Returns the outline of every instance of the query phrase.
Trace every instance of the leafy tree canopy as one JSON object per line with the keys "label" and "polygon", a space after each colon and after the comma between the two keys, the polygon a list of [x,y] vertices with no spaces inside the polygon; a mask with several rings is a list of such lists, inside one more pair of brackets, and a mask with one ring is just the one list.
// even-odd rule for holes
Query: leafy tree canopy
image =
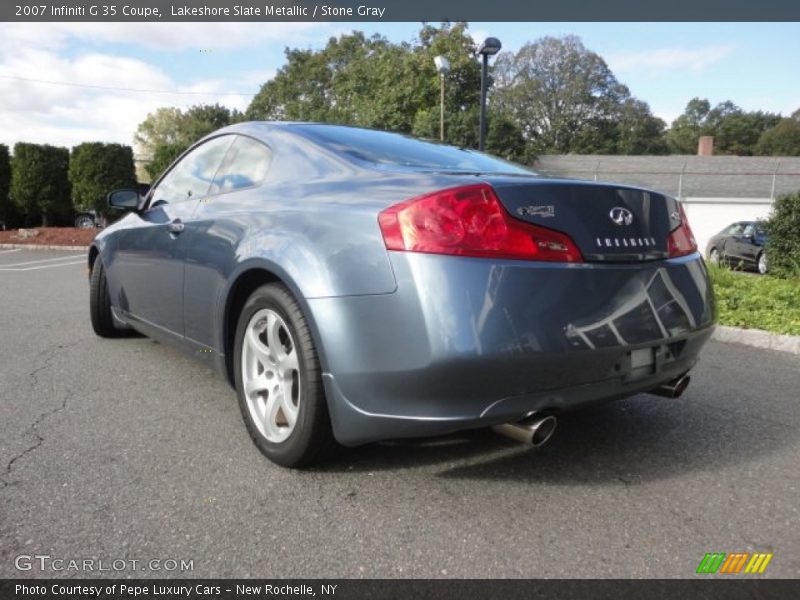
{"label": "leafy tree canopy", "polygon": [[526,44],[515,53],[501,53],[497,59],[494,71],[494,87],[491,98],[494,105],[520,127],[526,141],[539,153],[606,153],[663,152],[665,148],[661,139],[665,123],[652,115],[647,104],[631,97],[628,88],[618,81],[603,59],[597,54],[586,48],[578,37],[569,35],[560,38],[546,37]]}
{"label": "leafy tree canopy", "polygon": [[755,154],[761,155],[780,156],[800,156],[800,114],[797,118],[785,118],[780,120],[778,124],[762,133],[755,147]]}
{"label": "leafy tree canopy", "polygon": [[676,119],[667,135],[667,141],[671,152],[679,154],[695,154],[699,137],[705,135],[715,136],[714,149],[716,154],[751,155],[755,153],[757,143],[764,132],[778,124],[781,116],[761,111],[746,112],[730,101],[721,102],[712,108],[707,99],[693,98],[687,105],[683,114]]}
{"label": "leafy tree canopy", "polygon": [[200,138],[222,127],[243,120],[243,114],[235,109],[232,110],[219,104],[193,106],[184,111],[174,107],[163,107],[148,115],[138,127],[133,139],[138,151],[145,161],[145,174],[152,180],[158,177],[171,162],[176,157]]}

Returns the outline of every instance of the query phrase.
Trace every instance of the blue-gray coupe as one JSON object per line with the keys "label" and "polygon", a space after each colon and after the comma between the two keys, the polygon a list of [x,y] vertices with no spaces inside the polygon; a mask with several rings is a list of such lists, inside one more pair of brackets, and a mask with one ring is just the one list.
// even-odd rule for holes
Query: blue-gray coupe
{"label": "blue-gray coupe", "polygon": [[379,440],[434,435],[487,426],[536,447],[548,441],[561,411],[645,392],[676,398],[690,382],[687,375],[712,332],[715,316],[712,287],[680,202],[661,193],[615,184],[546,178],[520,166],[481,153],[386,132],[324,124],[251,122],[224,128],[195,143],[141,196],[136,189],[110,192],[109,205],[130,212],[97,235],[89,250],[91,323],[100,337],[122,336],[131,329],[180,347],[217,368],[235,389],[247,429],[259,449],[277,464],[302,467],[324,458],[336,443],[353,446]]}

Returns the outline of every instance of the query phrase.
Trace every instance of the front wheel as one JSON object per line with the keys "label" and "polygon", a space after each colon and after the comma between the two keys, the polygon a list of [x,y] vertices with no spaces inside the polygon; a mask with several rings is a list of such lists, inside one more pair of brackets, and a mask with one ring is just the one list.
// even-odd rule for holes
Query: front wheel
{"label": "front wheel", "polygon": [[768,271],[768,264],[766,255],[763,251],[758,255],[757,262],[757,269],[760,274],[766,274]]}
{"label": "front wheel", "polygon": [[279,284],[269,284],[259,288],[250,296],[239,317],[234,348],[234,373],[240,408],[249,433],[259,450],[272,461],[286,467],[307,466],[321,459],[335,447],[322,381],[320,364],[307,322],[299,305],[287,288]]}
{"label": "front wheel", "polygon": [[80,214],[75,220],[74,224],[76,228],[89,229],[95,228],[96,224],[94,219],[91,215],[87,214]]}
{"label": "front wheel", "polygon": [[90,316],[93,329],[98,336],[108,338],[121,337],[131,334],[127,330],[116,325],[112,314],[111,303],[107,280],[104,267],[99,256],[93,264],[90,279]]}

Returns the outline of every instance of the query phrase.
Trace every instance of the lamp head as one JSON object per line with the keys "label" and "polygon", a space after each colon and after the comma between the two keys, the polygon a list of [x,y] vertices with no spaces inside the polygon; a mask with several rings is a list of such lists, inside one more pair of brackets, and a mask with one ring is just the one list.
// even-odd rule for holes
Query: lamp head
{"label": "lamp head", "polygon": [[488,37],[482,42],[477,51],[477,53],[485,56],[489,56],[494,55],[498,53],[502,47],[500,40],[494,37]]}
{"label": "lamp head", "polygon": [[439,56],[434,57],[434,62],[438,73],[443,75],[449,72],[450,68],[450,64],[447,58],[443,56],[439,55]]}

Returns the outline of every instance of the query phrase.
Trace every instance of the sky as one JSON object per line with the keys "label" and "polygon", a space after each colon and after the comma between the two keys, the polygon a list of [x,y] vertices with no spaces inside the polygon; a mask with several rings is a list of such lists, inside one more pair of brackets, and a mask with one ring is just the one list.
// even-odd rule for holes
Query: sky
{"label": "sky", "polygon": [[[284,64],[284,48],[320,48],[331,37],[357,29],[370,34],[379,33],[394,41],[413,41],[420,27],[420,23],[0,23],[0,143],[11,145],[19,141],[72,146],[88,140],[132,144],[133,132],[146,115],[161,106],[187,107],[198,103],[219,103],[244,110],[257,90]],[[796,59],[800,54],[800,23],[471,23],[469,30],[478,41],[490,34],[502,40],[504,50],[514,50],[542,36],[578,35],[589,49],[603,56],[620,82],[626,84],[634,96],[647,102],[654,113],[669,122],[679,115],[692,96],[707,98],[714,104],[728,99],[747,110],[764,110],[787,115],[800,107],[800,78]]]}

